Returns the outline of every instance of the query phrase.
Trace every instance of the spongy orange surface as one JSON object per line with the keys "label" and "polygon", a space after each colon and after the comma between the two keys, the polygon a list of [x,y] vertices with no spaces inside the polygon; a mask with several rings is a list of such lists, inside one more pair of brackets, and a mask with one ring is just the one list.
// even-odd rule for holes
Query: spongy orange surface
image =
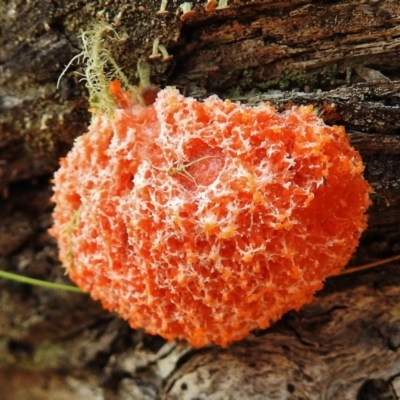
{"label": "spongy orange surface", "polygon": [[196,347],[212,342],[223,346],[240,339],[256,327],[265,328],[289,310],[297,309],[311,300],[327,276],[339,273],[349,260],[366,225],[365,211],[368,207],[370,186],[362,177],[363,166],[360,156],[350,145],[342,127],[329,127],[314,115],[311,107],[294,108],[281,114],[266,104],[250,107],[211,97],[202,102],[182,96],[174,87],[161,90],[153,106],[138,106],[114,83],[113,91],[120,105],[113,117],[94,116],[89,132],[78,138],[56,174],[54,182],[54,226],[50,232],[58,239],[61,259],[73,281],[109,309],[126,319],[133,328],[142,327],[149,333],[159,334],[168,339],[183,338]]}

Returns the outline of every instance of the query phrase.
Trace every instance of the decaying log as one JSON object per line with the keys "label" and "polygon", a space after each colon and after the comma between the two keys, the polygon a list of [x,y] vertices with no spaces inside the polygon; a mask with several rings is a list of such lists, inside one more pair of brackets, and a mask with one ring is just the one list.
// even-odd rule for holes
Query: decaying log
{"label": "decaying log", "polygon": [[[148,60],[157,37],[173,56],[172,61],[150,60],[153,82],[161,86],[175,85],[184,93],[200,98],[216,93],[222,97],[253,104],[268,100],[282,110],[294,104],[312,104],[327,123],[344,125],[366,165],[365,176],[374,188],[369,227],[351,264],[373,261],[400,253],[400,3],[396,0],[229,0],[227,8],[205,12],[205,0],[191,2],[196,14],[181,22],[183,1],[168,0],[165,13],[157,13],[161,5],[159,0],[45,1],[0,1],[0,238],[0,268],[51,281],[67,281],[57,258],[56,244],[46,232],[51,225],[51,176],[58,164],[58,159],[70,149],[75,138],[86,130],[90,119],[85,84],[76,72],[83,72],[79,59],[70,67],[57,88],[56,82],[65,65],[80,52],[79,33],[90,28],[93,20],[102,20],[112,25],[121,39],[116,43],[104,37],[115,59],[133,83],[137,82],[136,65],[139,58]],[[192,349],[184,343],[166,343],[163,339],[132,330],[122,321],[104,311],[87,296],[54,292],[0,280],[0,398],[5,400],[58,399],[112,400],[239,399],[400,399],[399,363],[400,317],[400,263],[395,263],[354,275],[331,278],[312,304],[305,306],[299,313],[291,312],[267,331],[257,331],[226,349],[211,346],[201,349]]]}

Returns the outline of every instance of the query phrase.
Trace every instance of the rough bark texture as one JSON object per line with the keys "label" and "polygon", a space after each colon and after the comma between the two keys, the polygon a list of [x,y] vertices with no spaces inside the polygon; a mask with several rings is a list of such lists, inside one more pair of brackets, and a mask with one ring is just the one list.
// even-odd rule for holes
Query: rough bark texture
{"label": "rough bark texture", "polygon": [[[174,56],[171,62],[152,61],[152,80],[159,85],[173,84],[188,94],[200,97],[213,93],[251,103],[268,100],[283,108],[291,104],[314,104],[328,123],[344,124],[366,164],[365,175],[374,189],[369,228],[365,233],[352,263],[367,262],[400,253],[400,6],[398,0],[285,0],[230,0],[228,8],[205,13],[203,1],[193,1],[195,15],[182,23],[179,1],[169,0],[165,14],[156,15],[161,2],[113,0],[94,1],[0,0],[0,249],[0,268],[33,277],[60,282],[66,280],[58,261],[56,245],[46,231],[51,225],[50,180],[59,158],[67,152],[76,136],[85,132],[89,119],[86,88],[73,71],[82,68],[76,64],[70,68],[57,90],[55,83],[65,64],[80,51],[79,33],[88,28],[92,20],[102,19],[114,25],[122,40],[112,48],[113,55],[134,83],[137,59],[150,56],[153,41],[158,38]],[[296,313],[290,313],[270,329],[252,333],[248,338],[225,349],[214,347],[194,350],[182,343],[172,343],[131,330],[125,323],[105,312],[85,295],[52,292],[4,281],[0,281],[0,398],[4,400],[103,399],[109,400],[192,399],[400,399],[399,361],[400,329],[400,267],[398,263],[355,275],[330,278],[313,303]]]}

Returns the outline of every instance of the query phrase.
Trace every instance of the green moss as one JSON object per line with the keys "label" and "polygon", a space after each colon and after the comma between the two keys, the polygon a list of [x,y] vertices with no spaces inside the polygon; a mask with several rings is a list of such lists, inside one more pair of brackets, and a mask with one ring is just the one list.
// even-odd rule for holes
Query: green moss
{"label": "green moss", "polygon": [[48,342],[43,342],[35,348],[35,349],[31,365],[27,367],[44,369],[53,368],[59,368],[63,361],[69,359],[69,355],[65,348],[60,345]]}
{"label": "green moss", "polygon": [[41,370],[59,368],[64,362],[64,360],[68,360],[71,357],[64,347],[47,341],[41,343],[35,347],[33,355],[17,359],[8,351],[8,341],[4,340],[0,342],[0,369],[7,369],[14,365],[21,370],[33,371],[34,370]]}
{"label": "green moss", "polygon": [[[91,106],[105,114],[111,115],[115,107],[115,100],[109,89],[110,82],[115,79],[119,80],[126,90],[128,90],[135,94],[136,90],[130,83],[128,78],[115,60],[110,49],[115,42],[123,41],[123,37],[119,36],[115,29],[105,22],[99,21],[92,25],[91,29],[84,31],[81,35],[81,39],[83,47],[82,52],[72,58],[61,74],[58,80],[57,87],[64,74],[75,60],[82,58],[85,64],[84,75],[84,79],[89,92],[89,102]],[[137,93],[138,101],[142,100]]]}
{"label": "green moss", "polygon": [[243,94],[243,91],[240,86],[236,86],[227,91],[226,95],[224,97],[228,98],[229,99],[233,99],[239,97]]}
{"label": "green moss", "polygon": [[333,80],[334,81],[338,72],[338,68],[337,64],[333,64],[326,67],[321,73],[320,81],[322,85],[326,84],[330,84]]}
{"label": "green moss", "polygon": [[66,236],[68,240],[68,251],[66,254],[66,259],[67,257],[69,263],[66,267],[67,269],[72,267],[73,265],[74,257],[73,246],[73,242],[72,238],[73,232],[77,227],[82,210],[82,204],[73,214],[69,223],[66,227],[64,232],[61,234]]}
{"label": "green moss", "polygon": [[256,77],[256,71],[252,70],[247,70],[243,72],[240,82],[240,86],[236,87],[230,91],[234,94],[238,94],[234,92],[244,91],[256,88],[264,91],[272,89],[287,90],[304,90],[304,86],[317,87],[321,87],[329,85],[335,80],[337,73],[337,64],[332,64],[321,70],[312,73],[299,70],[291,70],[283,71],[277,76],[273,76],[261,82],[259,76]]}
{"label": "green moss", "polygon": [[300,71],[285,71],[278,77],[272,78],[260,83],[255,84],[259,89],[266,90],[276,88],[283,90],[296,88],[300,88],[310,82],[314,77],[304,73]]}

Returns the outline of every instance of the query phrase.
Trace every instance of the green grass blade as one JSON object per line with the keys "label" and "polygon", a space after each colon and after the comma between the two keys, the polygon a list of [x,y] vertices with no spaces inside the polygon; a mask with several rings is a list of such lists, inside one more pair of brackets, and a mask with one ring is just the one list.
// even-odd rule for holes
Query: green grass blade
{"label": "green grass blade", "polygon": [[37,279],[27,277],[12,273],[0,270],[0,278],[2,278],[13,281],[27,284],[53,290],[65,291],[77,293],[82,294],[88,294],[79,288],[75,286],[61,284],[49,282]]}

